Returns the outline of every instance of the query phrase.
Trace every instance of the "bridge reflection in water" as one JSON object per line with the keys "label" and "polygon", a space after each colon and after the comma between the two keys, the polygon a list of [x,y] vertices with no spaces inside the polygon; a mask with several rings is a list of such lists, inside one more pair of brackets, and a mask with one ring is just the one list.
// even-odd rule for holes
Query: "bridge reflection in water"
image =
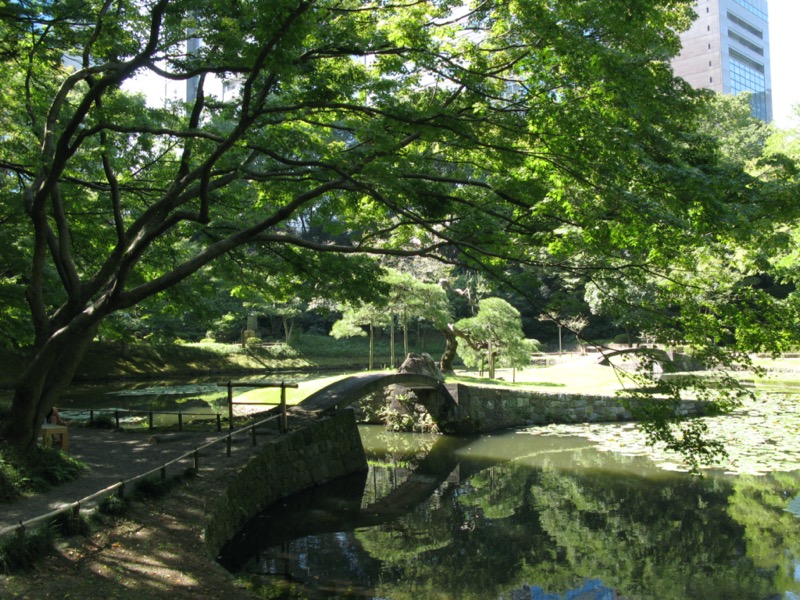
{"label": "bridge reflection in water", "polygon": [[320,503],[325,507],[313,509],[304,518],[295,520],[284,515],[276,516],[269,511],[254,519],[223,549],[220,560],[224,567],[234,570],[259,552],[265,538],[269,539],[270,544],[277,545],[302,537],[379,526],[408,513],[430,498],[447,479],[457,483],[460,478],[457,450],[468,445],[472,439],[441,436],[413,470],[407,469],[400,481],[395,477],[390,491],[384,495],[374,493],[375,499],[364,506],[368,476],[367,472],[358,473],[332,481],[320,487],[295,495],[281,503],[285,508],[291,506],[291,512],[303,511]]}
{"label": "bridge reflection in water", "polygon": [[[220,560],[227,569],[257,582],[292,586],[304,598],[352,597],[406,599],[487,598],[553,600],[594,600],[658,598],[662,600],[786,599],[800,591],[800,582],[792,574],[800,560],[797,518],[783,506],[800,494],[800,474],[757,480],[710,476],[699,478],[659,470],[645,458],[599,452],[583,439],[509,433],[473,438],[389,434],[368,426],[361,431],[370,461],[369,475],[354,476],[284,500],[252,520],[224,550]],[[769,554],[750,554],[771,547]]]}

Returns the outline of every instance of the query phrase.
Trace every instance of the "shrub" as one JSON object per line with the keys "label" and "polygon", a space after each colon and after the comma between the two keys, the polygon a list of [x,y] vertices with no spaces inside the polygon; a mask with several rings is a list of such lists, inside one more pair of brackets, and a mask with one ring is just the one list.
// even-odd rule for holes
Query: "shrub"
{"label": "shrub", "polygon": [[180,347],[194,352],[194,355],[184,354],[188,358],[190,357],[195,359],[202,357],[204,353],[210,352],[219,355],[239,354],[243,352],[241,344],[231,344],[218,342],[208,339],[204,339],[197,343],[188,343]]}
{"label": "shrub", "polygon": [[133,493],[133,497],[139,500],[154,499],[163,497],[169,490],[171,486],[168,480],[162,480],[156,477],[150,477],[138,480],[135,484],[135,488]]}
{"label": "shrub", "polygon": [[261,342],[251,344],[251,340],[256,338],[251,338],[247,340],[248,352],[256,356],[273,359],[283,359],[296,358],[300,356],[300,352],[292,346],[284,343],[272,343],[260,346]]}
{"label": "shrub", "polygon": [[66,454],[51,448],[36,447],[33,451],[20,453],[6,446],[0,446],[0,501],[11,501],[22,493],[45,491],[51,487],[77,478],[85,468],[81,462]]}
{"label": "shrub", "polygon": [[140,501],[150,499],[160,498],[167,494],[177,483],[185,479],[189,479],[195,476],[197,471],[190,467],[184,470],[180,476],[171,477],[164,480],[157,476],[140,479],[135,484],[132,498]]}
{"label": "shrub", "polygon": [[56,516],[51,523],[51,529],[57,534],[66,537],[77,535],[89,535],[89,524],[79,515],[75,515],[71,512],[65,512]]}
{"label": "shrub", "polygon": [[115,419],[111,414],[107,413],[102,413],[94,416],[92,422],[88,424],[93,428],[104,429],[113,429],[116,427],[116,423]]}
{"label": "shrub", "polygon": [[124,515],[127,511],[128,507],[126,500],[116,495],[105,497],[98,505],[98,511],[102,514],[109,516],[120,517]]}
{"label": "shrub", "polygon": [[425,407],[415,401],[416,397],[412,392],[408,395],[398,395],[393,398],[391,403],[378,409],[378,414],[386,429],[390,431],[423,433],[428,432],[438,432],[438,428]]}
{"label": "shrub", "polygon": [[10,458],[8,449],[0,446],[0,502],[8,502],[18,497],[25,486],[25,477]]}
{"label": "shrub", "polygon": [[43,527],[35,531],[27,534],[23,537],[13,537],[0,544],[0,572],[7,573],[30,570],[36,562],[52,550],[54,533],[49,528]]}

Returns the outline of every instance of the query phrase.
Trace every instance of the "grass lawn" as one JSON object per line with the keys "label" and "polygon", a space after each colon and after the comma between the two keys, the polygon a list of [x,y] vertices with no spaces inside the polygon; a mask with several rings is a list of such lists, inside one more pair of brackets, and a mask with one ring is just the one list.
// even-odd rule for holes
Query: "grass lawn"
{"label": "grass lawn", "polygon": [[559,363],[545,367],[533,367],[512,371],[512,369],[498,369],[496,373],[502,381],[479,377],[479,373],[472,371],[456,371],[456,377],[448,377],[448,382],[500,386],[528,389],[536,389],[543,392],[611,395],[623,388],[614,369],[597,364],[597,356],[564,356]]}
{"label": "grass lawn", "polygon": [[[297,388],[286,388],[286,399],[287,405],[292,406],[297,404],[308,396],[325,387],[331,384],[356,373],[350,373],[304,381],[299,383]],[[239,403],[253,403],[267,405],[276,405],[280,403],[281,391],[277,386],[272,388],[259,388],[250,390],[234,396],[234,404]]]}
{"label": "grass lawn", "polygon": [[[597,365],[594,357],[564,358],[562,363],[546,367],[534,367],[518,370],[514,374],[511,369],[498,369],[497,374],[500,379],[494,380],[479,376],[478,372],[460,371],[446,378],[448,383],[460,383],[468,385],[476,385],[506,387],[517,389],[536,389],[544,392],[612,395],[622,387],[613,369]],[[310,395],[327,386],[348,376],[365,373],[365,370],[310,380],[299,383],[299,388],[286,388],[287,405],[295,405]],[[280,388],[258,388],[236,395],[234,402],[273,405],[280,404]]]}

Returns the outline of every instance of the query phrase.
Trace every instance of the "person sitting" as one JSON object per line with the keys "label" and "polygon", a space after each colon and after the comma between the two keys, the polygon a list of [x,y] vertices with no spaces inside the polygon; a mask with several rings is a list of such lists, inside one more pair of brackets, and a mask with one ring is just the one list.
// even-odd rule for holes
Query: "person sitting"
{"label": "person sitting", "polygon": [[[69,422],[62,418],[57,408],[52,407],[45,418],[45,425],[57,426],[61,426],[65,427],[69,425]],[[68,446],[68,433],[53,433],[48,436],[54,443],[57,439],[62,450],[67,450]]]}
{"label": "person sitting", "polygon": [[56,407],[52,407],[48,413],[45,420],[47,424],[61,425],[66,426],[70,423],[61,417],[59,412]]}

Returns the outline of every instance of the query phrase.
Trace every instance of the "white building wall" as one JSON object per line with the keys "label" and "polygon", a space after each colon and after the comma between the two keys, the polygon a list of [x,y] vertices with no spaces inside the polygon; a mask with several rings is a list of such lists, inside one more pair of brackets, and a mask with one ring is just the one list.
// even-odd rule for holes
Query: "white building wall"
{"label": "white building wall", "polygon": [[767,121],[772,120],[768,12],[767,0],[697,0],[695,10],[698,17],[690,29],[682,35],[683,49],[672,63],[676,74],[684,78],[694,87],[708,89],[722,93],[735,93],[744,90],[754,93],[753,106],[754,114]]}

